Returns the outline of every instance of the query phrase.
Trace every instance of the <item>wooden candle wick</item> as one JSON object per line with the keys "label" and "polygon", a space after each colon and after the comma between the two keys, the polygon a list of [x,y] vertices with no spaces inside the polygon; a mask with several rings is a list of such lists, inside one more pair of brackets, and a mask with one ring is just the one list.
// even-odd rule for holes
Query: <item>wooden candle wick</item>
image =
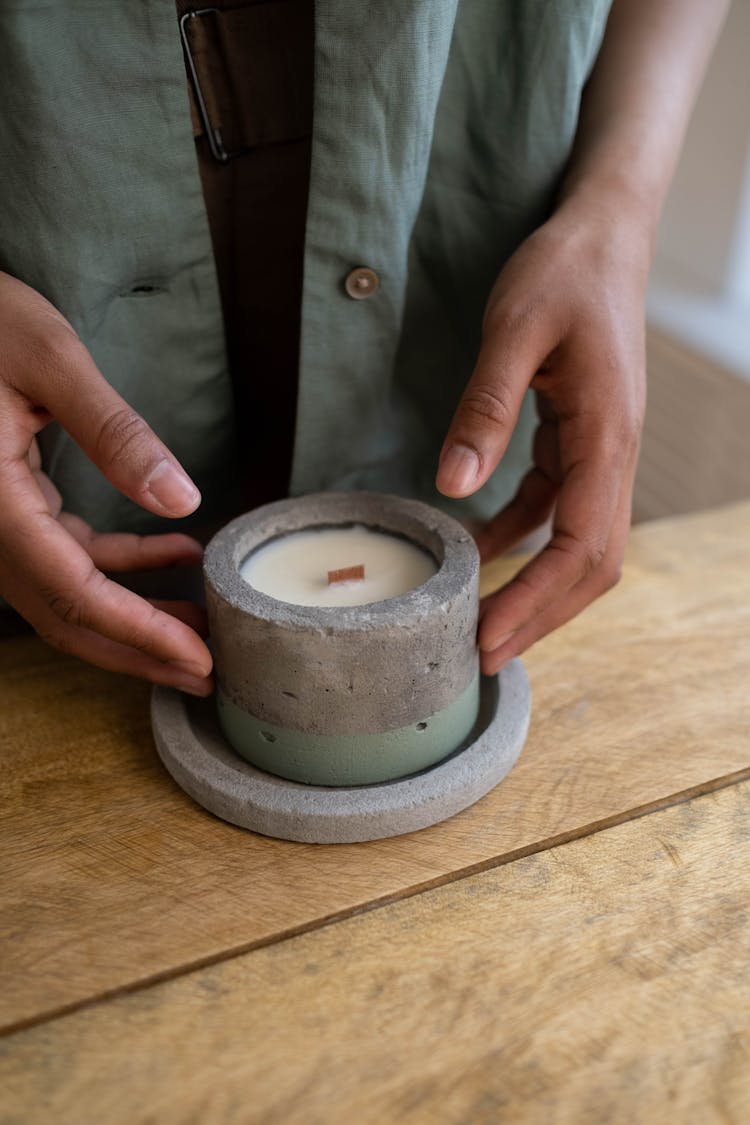
{"label": "wooden candle wick", "polygon": [[343,568],[331,570],[327,571],[328,579],[328,585],[332,585],[343,582],[350,581],[360,581],[364,579],[365,575],[365,568],[364,563]]}

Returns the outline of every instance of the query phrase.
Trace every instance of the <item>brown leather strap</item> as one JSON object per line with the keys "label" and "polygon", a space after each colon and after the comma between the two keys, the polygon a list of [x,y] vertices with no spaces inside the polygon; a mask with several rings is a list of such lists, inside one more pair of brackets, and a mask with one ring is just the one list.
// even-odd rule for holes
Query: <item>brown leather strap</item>
{"label": "brown leather strap", "polygon": [[[241,452],[244,462],[244,504],[248,508],[287,495],[294,439],[304,244],[312,127],[314,0],[248,0],[244,3],[213,0],[222,14],[190,21],[190,43],[200,62],[200,76],[228,149],[241,145],[245,154],[222,164],[214,158],[200,126],[195,140],[217,267]],[[179,15],[201,3],[176,0]]]}
{"label": "brown leather strap", "polygon": [[[221,132],[225,147],[230,152],[241,152],[258,145],[283,142],[307,135],[309,131],[309,93],[311,73],[305,62],[305,45],[309,40],[309,3],[304,0],[266,0],[260,3],[208,12],[185,21],[185,31],[210,123]],[[204,130],[191,83],[191,104],[195,136],[199,136]]]}

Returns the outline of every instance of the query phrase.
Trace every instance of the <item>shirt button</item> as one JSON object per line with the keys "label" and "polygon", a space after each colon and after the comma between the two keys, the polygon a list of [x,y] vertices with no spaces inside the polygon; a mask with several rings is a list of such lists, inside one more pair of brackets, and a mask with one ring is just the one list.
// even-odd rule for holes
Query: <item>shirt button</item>
{"label": "shirt button", "polygon": [[368,267],[361,266],[352,269],[345,279],[344,286],[348,295],[355,300],[360,300],[372,296],[379,288],[379,278],[376,272]]}

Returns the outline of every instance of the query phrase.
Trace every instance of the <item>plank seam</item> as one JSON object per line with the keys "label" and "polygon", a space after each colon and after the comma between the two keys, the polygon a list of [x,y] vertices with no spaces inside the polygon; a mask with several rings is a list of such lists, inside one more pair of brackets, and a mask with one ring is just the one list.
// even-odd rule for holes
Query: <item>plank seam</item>
{"label": "plank seam", "polygon": [[514,862],[607,830],[728,787],[750,780],[750,766],[734,772],[603,818],[476,863],[452,871],[360,905],[347,908],[260,939],[233,946],[220,952],[158,972],[128,983],[11,1023],[0,1027],[0,1039],[61,1019],[80,1011],[172,981],[272,945],[318,931],[326,927],[417,896],[479,874],[483,874]]}

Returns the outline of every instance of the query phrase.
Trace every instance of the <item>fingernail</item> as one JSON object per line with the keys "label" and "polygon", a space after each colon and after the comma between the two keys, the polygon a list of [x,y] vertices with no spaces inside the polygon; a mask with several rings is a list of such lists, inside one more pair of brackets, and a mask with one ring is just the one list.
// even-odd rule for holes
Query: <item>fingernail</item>
{"label": "fingernail", "polygon": [[168,511],[185,516],[195,510],[200,502],[200,492],[184,472],[165,458],[154,469],[146,482],[146,487],[158,504]]}
{"label": "fingernail", "polygon": [[494,653],[483,653],[480,663],[480,667],[483,674],[491,676],[495,675],[510,662],[511,656],[497,660]]}
{"label": "fingernail", "polygon": [[467,446],[460,444],[452,444],[445,450],[440,460],[438,476],[438,486],[443,492],[452,493],[464,493],[470,490],[475,481],[480,469],[479,459],[475,451]]}
{"label": "fingernail", "polygon": [[515,630],[502,635],[498,638],[492,638],[490,643],[480,640],[479,646],[481,651],[487,653],[491,653],[496,651],[509,641],[515,636]]}
{"label": "fingernail", "polygon": [[180,672],[192,677],[200,679],[205,679],[211,672],[211,664],[204,665],[194,661],[190,661],[170,660],[169,666]]}
{"label": "fingernail", "polygon": [[179,690],[197,697],[204,698],[211,694],[212,686],[211,682],[207,680],[199,680],[188,677],[183,678],[178,678],[173,682],[173,686]]}

